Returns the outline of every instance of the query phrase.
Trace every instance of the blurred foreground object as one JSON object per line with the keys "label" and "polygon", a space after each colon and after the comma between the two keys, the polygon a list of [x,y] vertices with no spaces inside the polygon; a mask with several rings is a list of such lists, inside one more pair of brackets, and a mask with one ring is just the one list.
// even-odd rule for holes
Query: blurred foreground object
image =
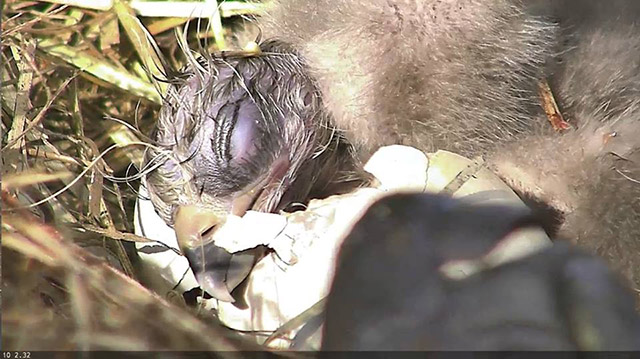
{"label": "blurred foreground object", "polygon": [[322,350],[640,350],[640,316],[634,311],[634,296],[607,267],[603,260],[584,253],[562,242],[533,255],[456,280],[446,277],[442,272],[443,265],[450,261],[471,259],[482,256],[519,230],[537,225],[535,219],[525,210],[474,202],[464,198],[457,200],[429,194],[398,194],[380,200],[371,207],[343,243],[327,305]]}

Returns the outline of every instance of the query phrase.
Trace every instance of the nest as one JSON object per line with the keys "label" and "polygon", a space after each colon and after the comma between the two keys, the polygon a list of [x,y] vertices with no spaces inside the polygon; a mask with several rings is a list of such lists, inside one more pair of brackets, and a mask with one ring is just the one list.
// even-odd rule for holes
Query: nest
{"label": "nest", "polygon": [[[5,2],[2,17],[2,305],[2,341],[4,350],[197,350],[214,351],[257,350],[261,349],[220,324],[211,312],[188,306],[181,294],[172,292],[163,297],[145,288],[133,242],[148,240],[133,234],[133,210],[142,169],[140,165],[161,99],[166,74],[156,64],[163,62],[179,69],[186,60],[174,30],[178,29],[187,46],[215,52],[235,41],[234,29],[247,24],[243,15],[257,14],[263,7],[241,2],[224,2],[217,12],[210,2],[198,8],[208,10],[209,21],[196,18],[189,27],[187,17],[164,17],[162,7],[150,7],[143,1],[113,2],[75,1],[75,6],[64,5],[67,1],[14,1]],[[192,3],[165,2],[170,16],[197,15]],[[242,355],[228,352],[224,356],[237,357]]]}

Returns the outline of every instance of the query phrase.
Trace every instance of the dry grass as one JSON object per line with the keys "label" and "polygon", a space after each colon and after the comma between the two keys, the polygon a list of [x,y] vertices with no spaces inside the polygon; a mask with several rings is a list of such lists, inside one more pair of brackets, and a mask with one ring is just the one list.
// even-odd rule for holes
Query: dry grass
{"label": "dry grass", "polygon": [[[141,160],[161,99],[163,72],[154,66],[160,61],[146,37],[152,35],[165,59],[176,69],[183,61],[174,30],[186,23],[184,18],[163,17],[160,6],[150,7],[143,1],[13,1],[5,2],[2,14],[2,267],[2,338],[4,350],[75,350],[96,349],[119,350],[169,350],[186,349],[211,350],[257,349],[217,324],[212,314],[188,308],[178,293],[162,298],[143,287],[138,281],[138,265],[132,242],[145,239],[133,235],[132,218]],[[246,23],[238,14],[250,14],[259,8],[245,3],[227,2],[215,13],[211,22],[192,21],[186,35],[190,46],[202,45],[210,51],[234,42],[233,29]],[[168,4],[174,15],[186,4]]]}

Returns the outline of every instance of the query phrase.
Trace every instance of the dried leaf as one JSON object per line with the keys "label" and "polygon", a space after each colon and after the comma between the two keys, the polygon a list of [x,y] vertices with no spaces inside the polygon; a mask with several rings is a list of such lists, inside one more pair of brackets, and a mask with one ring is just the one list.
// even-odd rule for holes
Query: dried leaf
{"label": "dried leaf", "polygon": [[[125,3],[119,0],[115,0],[114,10],[119,20],[126,32],[128,37],[133,44],[138,55],[147,70],[151,73],[152,77],[163,79],[165,76],[163,72],[161,60],[156,52],[157,45],[150,43],[153,40],[144,26],[135,15],[132,9]],[[161,93],[166,93],[167,84],[162,82],[155,82],[159,88]]]}
{"label": "dried leaf", "polygon": [[150,101],[160,104],[162,100],[160,95],[156,90],[153,85],[127,72],[90,55],[77,52],[75,49],[65,45],[55,43],[49,40],[44,40],[40,42],[39,47],[48,54],[59,58],[88,73],[121,89],[134,95],[148,99]]}
{"label": "dried leaf", "polygon": [[73,177],[71,172],[62,172],[49,173],[40,169],[33,169],[16,173],[10,173],[3,176],[1,185],[2,191],[9,191],[41,183],[50,182]]}
{"label": "dried leaf", "polygon": [[554,96],[548,83],[545,79],[538,82],[539,89],[539,93],[541,98],[542,106],[554,130],[559,132],[571,128],[571,125],[565,121],[561,113],[555,100]]}

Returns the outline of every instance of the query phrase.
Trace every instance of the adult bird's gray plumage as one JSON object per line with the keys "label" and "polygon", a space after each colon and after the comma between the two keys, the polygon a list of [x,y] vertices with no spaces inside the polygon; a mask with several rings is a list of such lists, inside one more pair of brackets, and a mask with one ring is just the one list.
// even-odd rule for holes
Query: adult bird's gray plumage
{"label": "adult bird's gray plumage", "polygon": [[[242,214],[249,208],[274,212],[294,202],[338,191],[363,179],[361,165],[378,146],[400,142],[427,151],[446,149],[468,156],[484,155],[490,167],[529,202],[543,204],[555,217],[557,234],[604,257],[640,289],[640,27],[640,4],[630,0],[601,1],[433,0],[279,0],[258,23],[266,40],[260,54],[227,58],[206,55],[201,62],[193,61],[170,91],[160,115],[155,139],[169,157],[159,157],[160,151],[149,152],[148,161],[165,158],[161,167],[146,178],[153,202],[168,223],[172,223],[186,205],[207,209],[211,215],[193,227],[198,239],[230,213]],[[560,133],[551,126],[540,103],[539,87],[547,80],[560,110],[570,127]]]}

